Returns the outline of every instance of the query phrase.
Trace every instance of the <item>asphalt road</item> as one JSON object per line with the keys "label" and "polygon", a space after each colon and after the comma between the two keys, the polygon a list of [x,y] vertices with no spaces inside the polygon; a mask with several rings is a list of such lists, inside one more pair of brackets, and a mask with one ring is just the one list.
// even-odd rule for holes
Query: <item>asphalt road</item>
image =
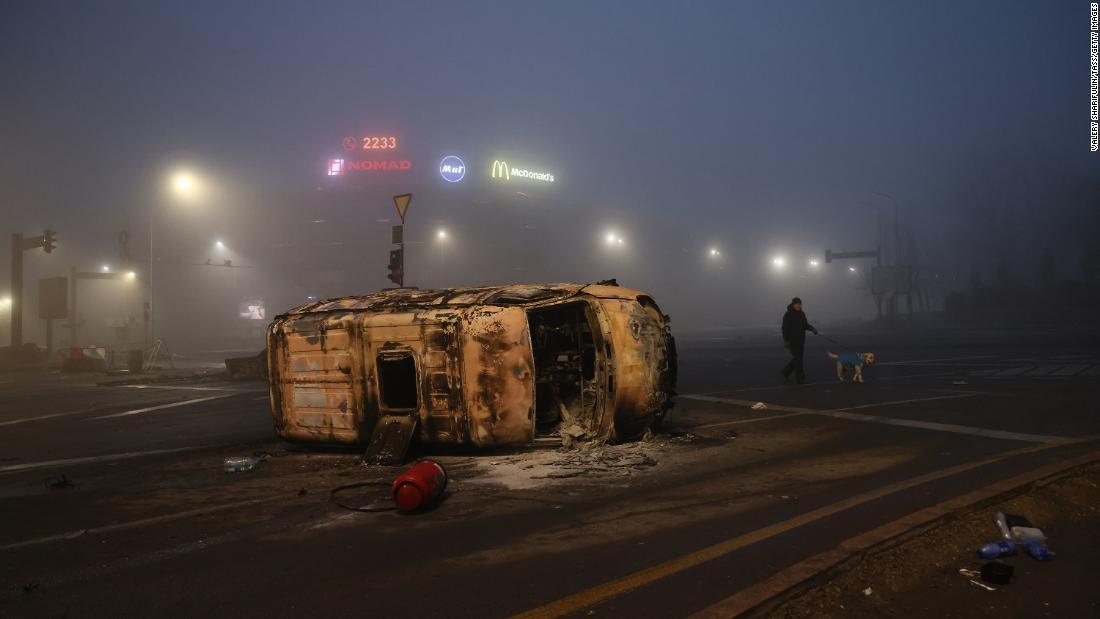
{"label": "asphalt road", "polygon": [[[771,334],[725,333],[680,337],[680,396],[666,433],[653,441],[571,456],[545,444],[517,452],[436,454],[451,472],[450,492],[438,508],[416,516],[348,511],[329,503],[329,489],[351,482],[390,480],[395,470],[360,466],[354,453],[293,448],[274,440],[264,384],[206,379],[141,386],[96,385],[104,376],[0,373],[0,615],[17,617],[166,615],[300,616],[327,613],[373,616],[579,616],[670,617],[702,612],[716,617],[775,586],[775,576],[856,536],[935,504],[1015,476],[1099,450],[1100,334],[1047,330],[935,331],[898,335],[846,332],[831,337],[879,357],[863,385],[836,382],[824,339],[809,340],[807,385],[782,385],[778,373],[787,356]],[[222,458],[257,452],[267,458],[251,473],[223,474]],[[349,499],[369,504],[386,489],[357,490]],[[75,486],[56,487],[62,473]]]}

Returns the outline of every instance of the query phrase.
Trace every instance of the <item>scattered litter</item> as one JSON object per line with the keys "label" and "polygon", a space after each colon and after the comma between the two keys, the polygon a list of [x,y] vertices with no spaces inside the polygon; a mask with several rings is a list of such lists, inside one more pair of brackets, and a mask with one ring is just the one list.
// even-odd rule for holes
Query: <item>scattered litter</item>
{"label": "scattered litter", "polygon": [[980,571],[964,568],[960,568],[959,573],[965,576],[970,577],[980,577]]}
{"label": "scattered litter", "polygon": [[1032,527],[1034,526],[1026,517],[1013,514],[1005,514],[1005,519],[1007,524],[1010,528],[1018,526],[1027,527]]}
{"label": "scattered litter", "polygon": [[752,410],[763,410],[767,409],[767,405],[762,402],[759,402],[759,401],[754,404],[751,407]]}
{"label": "scattered litter", "polygon": [[1011,529],[1011,534],[1014,539],[1020,543],[1035,542],[1042,542],[1047,539],[1040,529],[1033,527],[1013,526]]}
{"label": "scattered litter", "polygon": [[251,471],[262,461],[260,457],[251,456],[249,457],[236,457],[226,458],[223,463],[223,470],[228,473]]}
{"label": "scattered litter", "polygon": [[997,561],[992,561],[982,566],[980,574],[982,580],[1000,585],[1008,584],[1014,578],[1014,570],[1013,566]]}
{"label": "scattered litter", "polygon": [[46,487],[52,490],[56,490],[76,487],[75,483],[62,473],[60,476],[54,476],[48,477],[45,481]]}
{"label": "scattered litter", "polygon": [[871,596],[873,592],[871,587],[867,587],[862,591],[865,596]]}
{"label": "scattered litter", "polygon": [[980,558],[988,560],[996,559],[1016,554],[1017,550],[1015,542],[1008,540],[1002,540],[1000,541],[986,544],[978,549],[977,554]]}
{"label": "scattered litter", "polygon": [[970,579],[969,581],[976,586],[989,591],[996,591],[995,588],[984,584],[974,579]]}
{"label": "scattered litter", "polygon": [[739,438],[739,434],[737,430],[729,429],[731,430],[727,430],[727,438],[734,439]]}
{"label": "scattered litter", "polygon": [[1040,561],[1051,561],[1054,557],[1054,552],[1049,549],[1046,545],[1039,541],[1030,541],[1024,544],[1027,553],[1033,558]]}
{"label": "scattered litter", "polygon": [[993,518],[994,522],[1001,534],[1003,539],[1008,540],[1012,540],[1013,536],[1010,530],[1004,513],[999,511],[994,513]]}

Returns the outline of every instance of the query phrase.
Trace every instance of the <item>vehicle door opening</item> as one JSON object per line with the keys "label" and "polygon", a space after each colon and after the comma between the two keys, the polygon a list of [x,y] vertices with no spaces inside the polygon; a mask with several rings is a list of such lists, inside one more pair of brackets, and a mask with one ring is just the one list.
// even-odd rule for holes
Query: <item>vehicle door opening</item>
{"label": "vehicle door opening", "polygon": [[535,370],[537,432],[541,434],[551,433],[561,426],[577,424],[589,432],[596,430],[601,393],[598,368],[602,367],[594,333],[593,322],[587,303],[579,302],[538,309],[528,310]]}

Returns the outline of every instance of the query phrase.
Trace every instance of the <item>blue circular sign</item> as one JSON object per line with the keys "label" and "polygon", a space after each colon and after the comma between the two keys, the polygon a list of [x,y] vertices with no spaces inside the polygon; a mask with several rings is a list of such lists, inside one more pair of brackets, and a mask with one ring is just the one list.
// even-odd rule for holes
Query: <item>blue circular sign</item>
{"label": "blue circular sign", "polygon": [[439,165],[439,170],[442,177],[446,182],[456,183],[464,179],[466,166],[462,159],[456,156],[451,155],[443,158]]}

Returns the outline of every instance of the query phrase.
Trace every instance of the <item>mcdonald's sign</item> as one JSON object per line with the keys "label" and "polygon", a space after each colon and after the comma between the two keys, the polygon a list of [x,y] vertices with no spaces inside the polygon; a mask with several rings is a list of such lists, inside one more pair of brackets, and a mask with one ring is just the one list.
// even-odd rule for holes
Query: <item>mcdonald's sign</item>
{"label": "mcdonald's sign", "polygon": [[506,160],[493,160],[491,172],[491,178],[499,180],[510,181],[514,178],[518,178],[548,182],[554,182],[555,179],[552,173],[536,171],[510,166]]}

